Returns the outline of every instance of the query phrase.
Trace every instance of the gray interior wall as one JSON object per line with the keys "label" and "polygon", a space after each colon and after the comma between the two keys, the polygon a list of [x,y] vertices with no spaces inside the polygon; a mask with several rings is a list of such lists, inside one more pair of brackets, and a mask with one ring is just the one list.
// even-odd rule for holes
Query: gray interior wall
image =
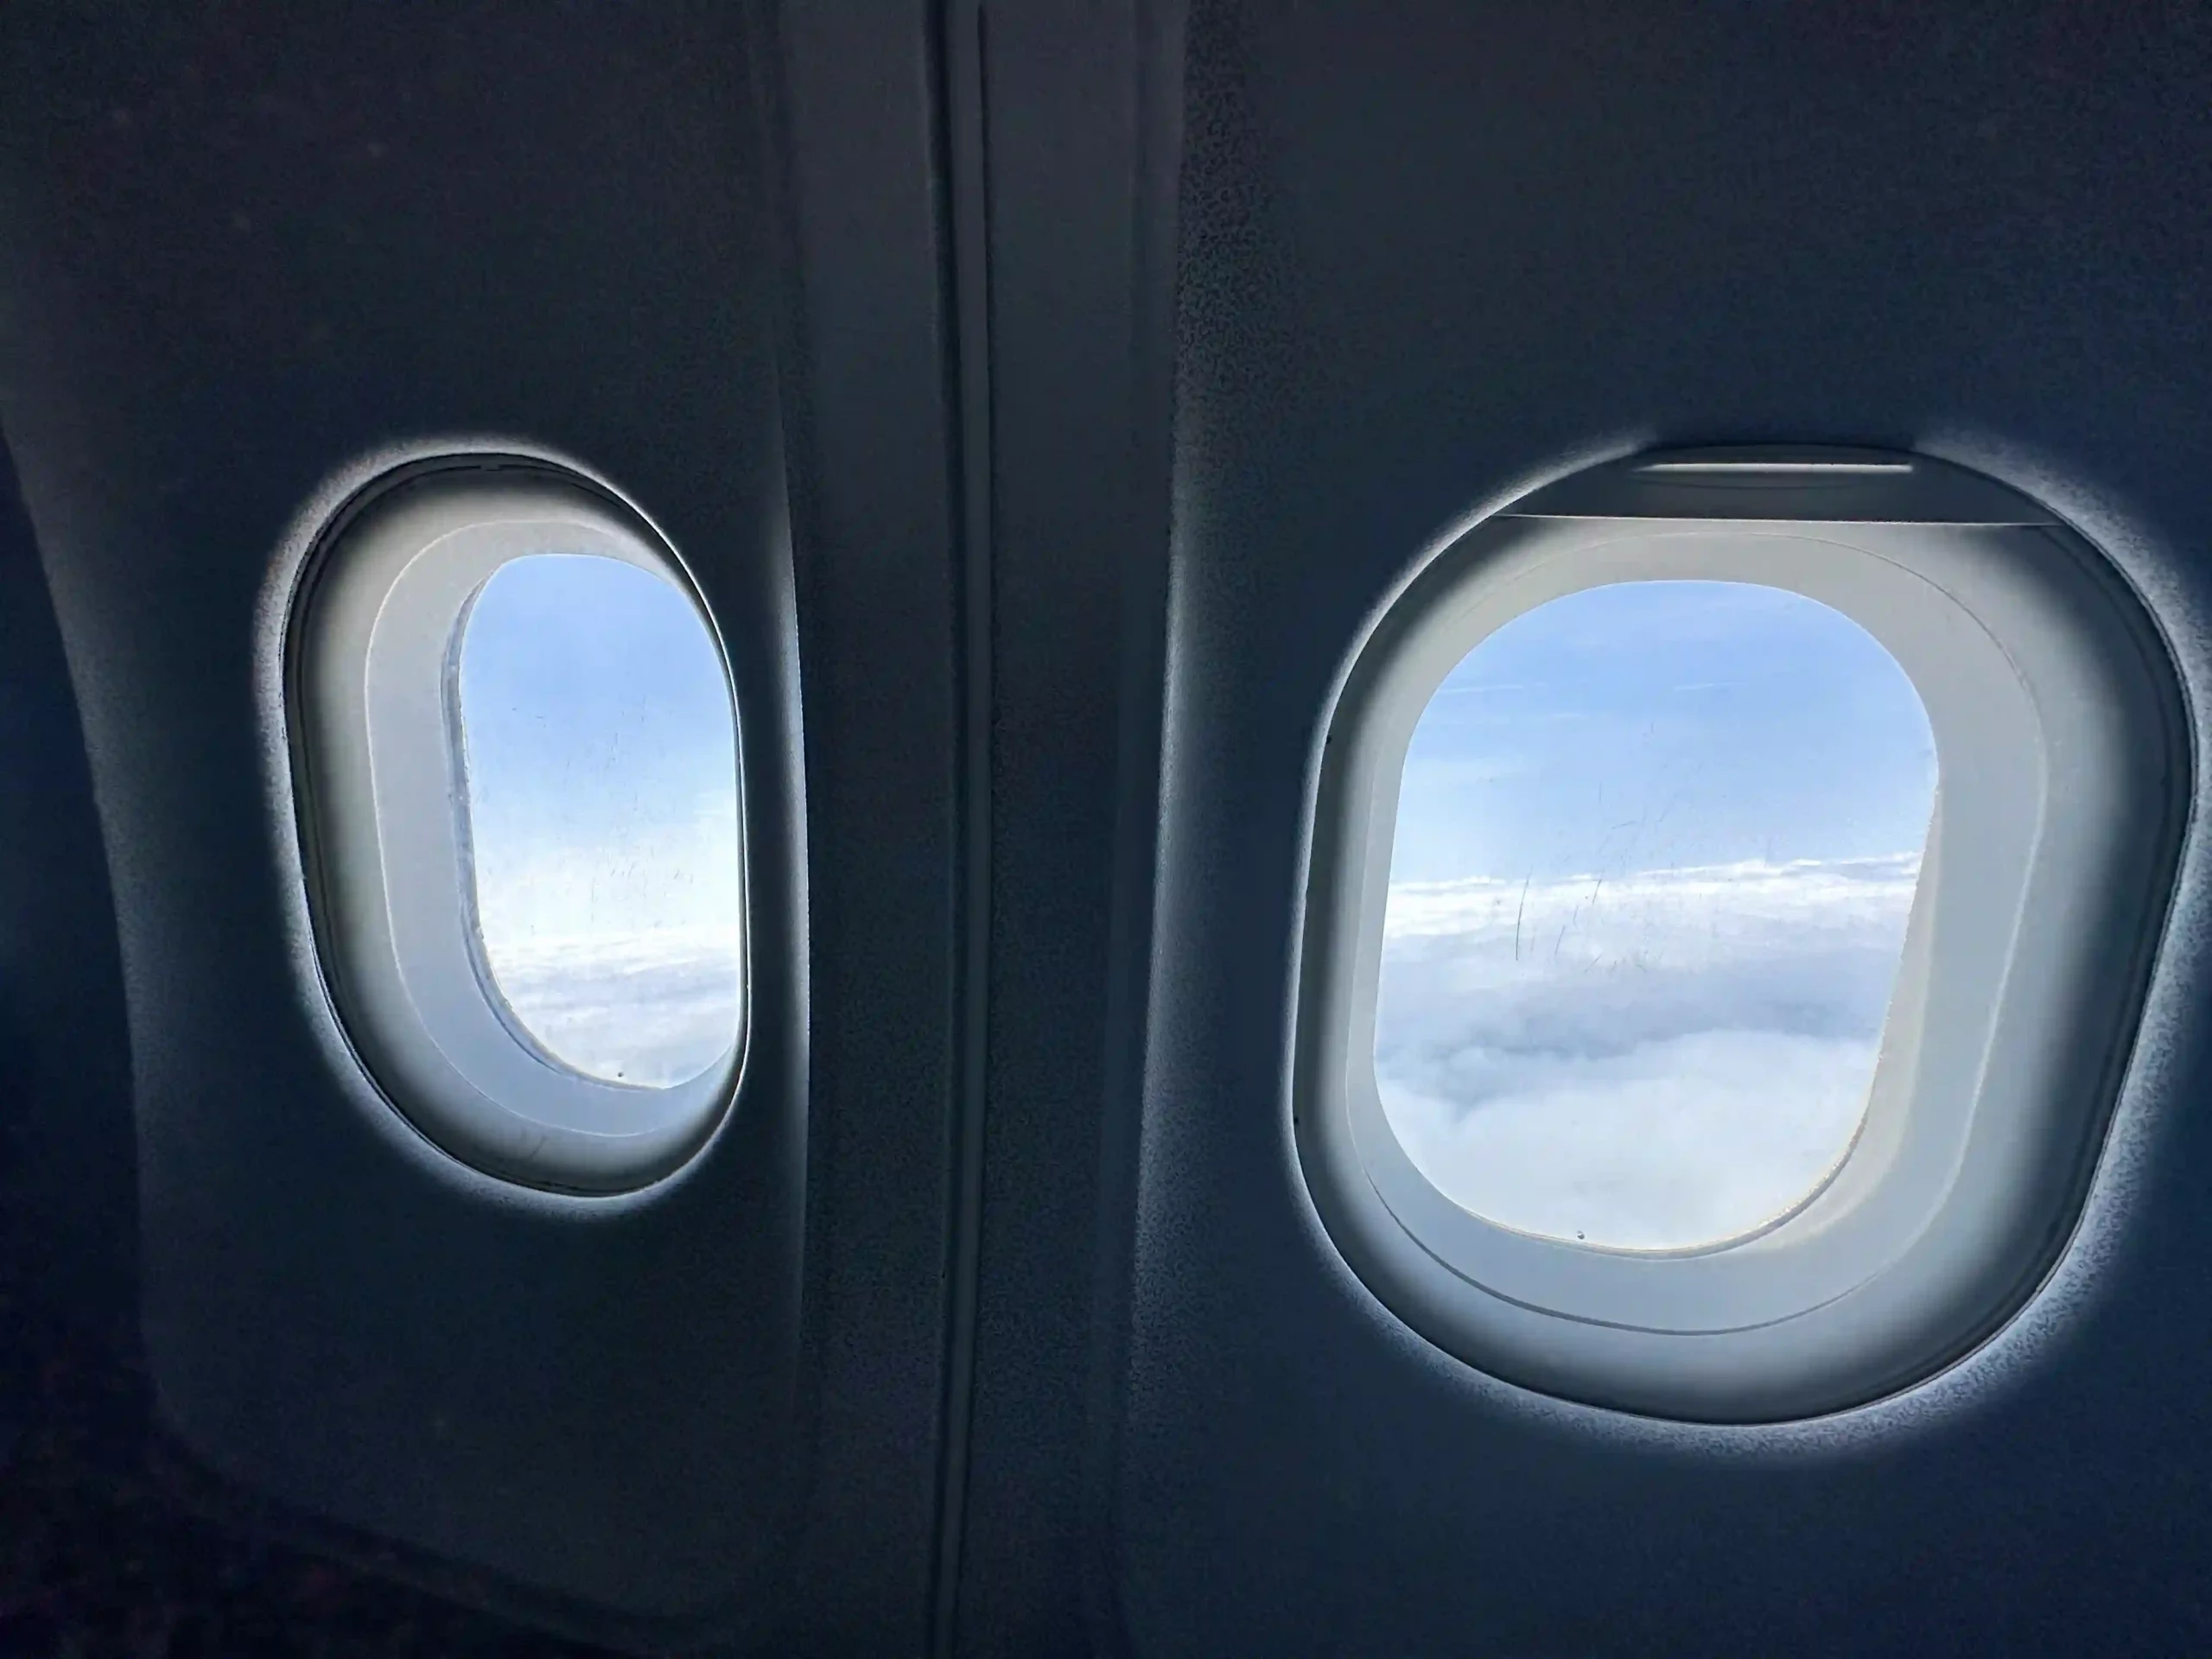
{"label": "gray interior wall", "polygon": [[0,1282],[6,1311],[0,1356],[4,1387],[36,1389],[35,1370],[55,1361],[55,1345],[82,1339],[123,1363],[136,1349],[137,1225],[127,1043],[113,913],[77,709],[35,543],[4,450],[0,448]]}
{"label": "gray interior wall", "polygon": [[[719,1636],[775,1645],[792,1625],[864,1646],[919,1640],[934,1544],[945,1192],[953,587],[948,571],[929,36],[923,10],[806,21],[724,7],[476,8],[416,15],[365,6],[195,12],[66,8],[10,14],[4,57],[0,404],[80,704],[102,833],[74,846],[112,869],[129,1006],[145,1333],[158,1422],[175,1452],[273,1524],[537,1618],[630,1642]],[[728,1129],[686,1176],[645,1201],[576,1207],[503,1194],[413,1140],[352,1068],[305,959],[256,666],[272,570],[318,490],[387,448],[490,438],[571,456],[632,493],[683,549],[728,639],[747,728],[758,974],[745,1094]],[[791,146],[864,192],[806,183],[780,160]],[[80,893],[86,950],[97,954],[103,920]],[[35,842],[8,869],[39,878]]]}
{"label": "gray interior wall", "polygon": [[[1980,1357],[1901,1403],[1801,1430],[1687,1431],[1541,1402],[1449,1361],[1382,1312],[1318,1228],[1291,1151],[1286,1076],[1311,766],[1334,675],[1372,608],[1448,527],[1586,459],[1649,445],[1782,441],[1922,448],[1987,469],[2067,515],[2145,592],[2201,697],[2212,530],[2201,463],[2212,434],[2212,15],[2200,5],[1196,4],[916,4],[17,10],[0,40],[0,420],[29,512],[0,545],[0,760],[41,792],[0,791],[0,1016],[18,1170],[17,1228],[81,1178],[38,1281],[71,1307],[139,1299],[163,1433],[257,1518],[533,1619],[645,1646],[686,1636],[753,1651],[1267,1653],[2192,1650],[2206,1638],[2205,1197],[2203,890],[2190,864],[2111,1155],[2053,1292]],[[777,849],[771,1096],[669,1199],[579,1226],[427,1165],[345,1080],[300,967],[253,677],[259,596],[302,501],[380,445],[487,433],[573,454],[633,492],[696,564],[768,730],[754,800]],[[135,1183],[147,1268],[134,1285],[126,1217]]]}
{"label": "gray interior wall", "polygon": [[1119,1387],[1118,1624],[1136,1650],[1687,1652],[2158,1648],[2201,1627],[2209,1535],[2201,1503],[2203,1155],[2201,918],[2186,898],[2164,956],[2165,996],[2101,1196],[2056,1302],[1920,1400],[1779,1434],[1680,1432],[1544,1404],[1444,1359],[1382,1314],[1317,1232],[1286,1153],[1284,1066],[1307,769],[1332,676],[1364,614],[1447,525],[1581,457],[1630,446],[1782,438],[1925,448],[1981,464],[2082,523],[2155,598],[2190,675],[2201,676],[2208,512],[2198,461],[2212,405],[2204,294],[2212,232],[2198,212],[2212,165],[2204,15],[2184,9],[1547,6],[1200,7],[1190,35],[1176,441],[1178,514],[1163,852],[1131,1352]]}

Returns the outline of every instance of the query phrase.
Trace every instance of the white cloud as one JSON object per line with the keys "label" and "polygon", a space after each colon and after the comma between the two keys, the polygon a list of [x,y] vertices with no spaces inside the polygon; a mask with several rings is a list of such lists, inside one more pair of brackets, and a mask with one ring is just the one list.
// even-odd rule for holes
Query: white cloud
{"label": "white cloud", "polygon": [[1455,1201],[1510,1226],[1644,1249],[1703,1243],[1753,1227],[1799,1199],[1847,1149],[1863,1106],[1919,868],[1916,855],[1876,859],[1725,865],[1526,884],[1484,879],[1396,885],[1389,893],[1376,1060],[1386,1112],[1413,1160]]}
{"label": "white cloud", "polygon": [[693,928],[713,918],[734,916],[742,908],[741,845],[734,808],[724,813],[701,812],[692,819],[631,823],[618,835],[564,834],[565,825],[528,826],[476,823],[473,852],[478,912],[486,938],[496,945],[594,938],[613,939]]}
{"label": "white cloud", "polygon": [[654,1087],[696,1077],[722,1053],[734,1033],[740,1004],[742,936],[741,868],[733,810],[702,810],[690,821],[632,824],[620,838],[562,841],[549,834],[533,841],[517,834],[479,837],[476,847],[477,910],[486,957],[503,996],[531,1033],[557,1058],[589,1075]]}
{"label": "white cloud", "polygon": [[592,1076],[648,1086],[666,1086],[699,1075],[725,1051],[735,1033],[741,992],[741,940],[734,925],[651,930],[620,936],[586,934],[538,938],[486,952],[501,993],[525,1026],[557,1058]]}

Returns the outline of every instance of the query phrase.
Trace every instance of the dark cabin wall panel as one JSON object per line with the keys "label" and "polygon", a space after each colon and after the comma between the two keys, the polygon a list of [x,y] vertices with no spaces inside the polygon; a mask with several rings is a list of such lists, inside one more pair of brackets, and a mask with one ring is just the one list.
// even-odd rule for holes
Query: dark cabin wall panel
{"label": "dark cabin wall panel", "polygon": [[953,1127],[965,798],[960,789],[967,614],[956,501],[957,421],[938,65],[931,7],[797,4],[781,13],[771,108],[779,131],[789,310],[785,372],[808,765],[808,932],[811,962],[810,1258],[814,1423],[808,1509],[794,1558],[786,1651],[917,1653],[925,1651],[937,1560]]}
{"label": "dark cabin wall panel", "polygon": [[[850,785],[813,821],[799,807],[800,650],[784,454],[785,335],[804,332],[784,249],[783,125],[760,102],[784,43],[763,15],[724,7],[488,6],[402,12],[375,7],[113,8],[12,13],[4,61],[0,400],[80,701],[121,926],[142,1176],[144,1328],[161,1415],[188,1452],[257,1497],[454,1564],[463,1592],[517,1599],[537,1616],[755,1635],[793,1626],[794,1548],[848,1561],[851,1517],[925,1539],[933,1504],[943,1130],[938,1097],[892,1099],[866,1080],[943,1039],[942,989],[918,982],[877,1052],[850,1038],[837,1105],[896,1124],[883,1156],[920,1169],[912,1202],[880,1216],[904,1325],[861,1352],[800,1321],[867,1315],[804,1238],[855,1233],[806,1203],[865,1205],[891,1175],[855,1160],[836,1198],[806,1139],[806,958],[796,847],[914,813],[918,868],[943,887],[942,794]],[[257,606],[292,520],[332,473],[392,443],[500,435],[599,467],[661,521],[718,611],[745,702],[756,882],[754,1026],[745,1106],[690,1176],[648,1204],[561,1217],[439,1163],[346,1075],[300,967],[255,681]],[[903,588],[912,756],[943,752],[950,644],[943,533],[926,501],[862,579],[840,554],[810,566],[815,626],[842,639],[854,595]],[[865,1469],[897,1497],[850,1501],[799,1541],[805,1490],[836,1478],[811,1414],[819,1398],[892,1417]],[[914,164],[926,41],[918,12],[872,37],[909,94],[896,195],[919,237],[920,317],[931,315],[928,195]],[[807,1586],[855,1627],[918,1618],[920,1541],[906,1558]],[[923,481],[943,402],[927,336],[908,342],[924,429],[899,432]],[[899,959],[945,948],[925,899],[876,936]],[[814,1016],[856,1034],[886,1006],[839,983]],[[830,740],[880,715],[831,699],[806,715]]]}
{"label": "dark cabin wall panel", "polygon": [[37,550],[4,449],[0,449],[0,1255],[1,1297],[0,1388],[34,1387],[34,1372],[55,1362],[56,1344],[90,1342],[113,1357],[135,1352],[137,1223],[128,1043],[113,916],[80,724]]}
{"label": "dark cabin wall panel", "polygon": [[2212,423],[2212,30],[2202,7],[1203,6],[1188,36],[1175,439],[1177,508],[1160,878],[1128,1351],[1118,1382],[1111,1529],[1120,1637],[1139,1653],[1911,1651],[2052,1645],[2079,1652],[2181,1650],[2204,1643],[2212,1445],[2203,1414],[2208,1056],[2180,1020],[2203,988],[2202,894],[2186,893],[2164,958],[2168,1018],[2121,1122],[2132,1158],[2100,1190],[2116,1221],[2067,1280],[2067,1300],[1931,1393],[1942,1403],[1795,1433],[1665,1432],[1492,1386],[1397,1326],[1351,1279],[1314,1222],[1289,1147],[1285,1067],[1306,772],[1332,678],[1368,612],[1448,525],[1580,458],[1646,444],[1795,439],[1928,447],[1987,466],[2076,518],[2152,590],[2200,696],[2212,519],[2201,465]]}
{"label": "dark cabin wall panel", "polygon": [[[1993,469],[2074,516],[2148,588],[2202,696],[2211,601],[2212,11],[2192,5],[1208,4],[1174,4],[312,7],[19,9],[0,30],[0,412],[67,659],[41,635],[35,573],[0,530],[0,742],[63,803],[0,840],[0,1014],[39,1028],[0,1047],[0,1082],[58,1124],[51,1056],[92,1041],[86,1125],[135,1081],[149,1351],[162,1419],[189,1453],[293,1519],[399,1542],[450,1589],[640,1643],[696,1634],[764,1651],[1230,1653],[2196,1651],[2212,1636],[2212,1447],[2203,1426],[2212,1057],[2186,1024],[2204,993],[2202,894],[2187,892],[2168,952],[2158,1063],[2121,1115],[2130,1154],[2063,1306],[1904,1411],[1808,1432],[1667,1431],[1519,1395],[1440,1356],[1367,1297],[1318,1230],[1289,1147],[1285,1072],[1306,781],[1328,686],[1363,619],[1441,529],[1581,457],[1647,444],[1772,439],[1923,446]],[[577,1228],[434,1166],[337,1075],[299,972],[253,675],[257,607],[286,527],[329,473],[384,444],[499,433],[603,467],[693,557],[759,706],[752,805],[793,849],[767,931],[775,1095],[662,1201]],[[962,1131],[981,1128],[975,1211],[957,1211]],[[69,756],[79,702],[99,818]],[[112,1175],[118,1146],[57,1139]],[[961,1025],[984,963],[982,1029]]]}
{"label": "dark cabin wall panel", "polygon": [[1173,5],[1071,3],[983,8],[975,41],[986,105],[992,457],[991,908],[988,1046],[972,1400],[957,1599],[959,1653],[1025,1655],[1084,1651],[1112,1582],[1095,1550],[1097,1479],[1111,1451],[1097,1433],[1122,1300],[1149,920],[1166,565],[1179,29]]}
{"label": "dark cabin wall panel", "polygon": [[1096,1131],[1106,1052],[1101,1024],[1112,926],[1115,747],[1124,585],[1146,565],[1131,534],[1141,505],[1132,442],[1131,216],[1135,110],[1132,20],[1120,6],[989,10],[977,45],[987,103],[993,440],[990,1044],[974,1394],[957,1606],[963,1653],[1064,1651],[1081,1636],[1081,1462],[1092,1248],[1100,1217]]}
{"label": "dark cabin wall panel", "polygon": [[[46,118],[12,159],[22,343],[5,410],[73,647],[119,894],[138,1079],[149,1359],[163,1416],[191,1450],[252,1490],[561,1595],[653,1613],[694,1613],[758,1572],[764,1539],[748,1511],[772,1493],[776,1465],[712,1420],[785,1388],[772,1341],[744,1353],[723,1332],[788,1325],[789,1313],[734,1294],[728,1258],[745,1245],[724,1229],[544,1229],[429,1181],[378,1140],[306,1033],[274,874],[251,667],[256,601],[288,521],[329,470],[391,439],[459,431],[517,431],[605,465],[694,548],[706,527],[643,439],[646,423],[748,424],[703,370],[697,334],[742,339],[741,319],[717,296],[686,296],[688,264],[734,264],[735,214],[691,210],[655,154],[734,155],[729,121],[700,98],[669,97],[647,41],[607,39],[587,63],[511,16],[449,19],[425,38],[305,13],[194,23],[110,18],[86,31],[71,74],[10,94],[19,115]],[[629,351],[681,366],[639,385]],[[436,79],[413,74],[420,53],[443,63]]]}

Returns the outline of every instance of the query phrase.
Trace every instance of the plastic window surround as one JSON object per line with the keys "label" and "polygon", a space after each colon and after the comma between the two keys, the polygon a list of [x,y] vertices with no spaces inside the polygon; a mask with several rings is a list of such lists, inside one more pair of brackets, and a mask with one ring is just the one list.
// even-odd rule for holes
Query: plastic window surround
{"label": "plastic window surround", "polygon": [[[448,1153],[493,1174],[538,1187],[592,1193],[635,1189],[673,1173],[706,1142],[734,1096],[745,1049],[750,952],[745,950],[736,1034],[721,1058],[696,1077],[670,1088],[644,1088],[592,1078],[548,1057],[507,1012],[482,963],[467,840],[466,792],[453,734],[452,652],[471,601],[494,572],[512,560],[554,550],[619,559],[672,582],[690,597],[719,653],[721,639],[675,551],[640,515],[596,486],[533,461],[474,456],[410,468],[366,488],[334,518],[308,562],[289,637],[287,688],[303,843],[318,952],[343,1027],[386,1097],[422,1133]],[[739,850],[745,849],[741,784]]]}
{"label": "plastic window surround", "polygon": [[[2027,1299],[2070,1232],[2114,1096],[2169,893],[2189,791],[2188,747],[2173,669],[2149,619],[2103,559],[2049,513],[1988,480],[1917,456],[1763,450],[1700,452],[1611,464],[1548,487],[1470,530],[1415,577],[1357,651],[1326,732],[1316,798],[1293,1110],[1300,1163],[1325,1228],[1371,1290],[1427,1338],[1477,1367],[1541,1390],[1651,1414],[1713,1421],[1770,1421],[1845,1408],[1923,1378],[1982,1339]],[[1940,791],[1863,1128],[1836,1173],[1798,1208],[1753,1235],[1675,1253],[1616,1251],[1517,1233],[1459,1208],[1420,1175],[1384,1120],[1373,1064],[1377,978],[1400,779],[1412,729],[1446,674],[1497,627],[1555,597],[1615,582],[1672,578],[1758,582],[1816,599],[1858,621],[1897,658],[1926,705],[1939,754]]]}

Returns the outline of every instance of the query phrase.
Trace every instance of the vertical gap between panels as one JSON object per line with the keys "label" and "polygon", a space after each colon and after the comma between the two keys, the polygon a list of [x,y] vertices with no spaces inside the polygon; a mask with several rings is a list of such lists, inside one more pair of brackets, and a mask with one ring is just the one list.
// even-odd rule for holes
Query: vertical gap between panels
{"label": "vertical gap between panels", "polygon": [[1091,1635],[1106,1653],[1123,1650],[1116,1614],[1120,1576],[1113,1521],[1119,1379],[1126,1350],[1158,868],[1173,458],[1175,283],[1184,108],[1185,0],[1140,0],[1129,11],[1134,51],[1129,190],[1133,510],[1122,592],[1112,880],[1099,1132],[1099,1171],[1083,1455],[1086,1532],[1083,1587]]}
{"label": "vertical gap between panels", "polygon": [[956,1083],[953,1106],[944,1364],[937,1542],[931,1592],[930,1649],[936,1659],[948,1659],[954,1649],[969,1459],[976,1334],[987,1064],[990,853],[991,563],[992,415],[988,344],[988,217],[983,9],[979,0],[950,0],[937,12],[940,86],[938,142],[947,196],[951,305],[948,332],[956,377],[952,388],[961,540],[957,553],[962,701],[957,765],[959,881],[955,957]]}

